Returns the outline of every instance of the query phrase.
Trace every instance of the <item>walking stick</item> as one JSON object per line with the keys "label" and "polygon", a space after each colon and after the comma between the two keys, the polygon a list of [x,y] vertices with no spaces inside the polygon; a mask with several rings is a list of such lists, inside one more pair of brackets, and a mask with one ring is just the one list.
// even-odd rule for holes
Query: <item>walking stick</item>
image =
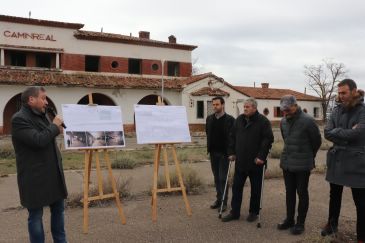
{"label": "walking stick", "polygon": [[222,198],[221,203],[219,214],[219,218],[223,217],[222,216],[222,213],[224,201],[226,194],[227,187],[228,183],[229,176],[232,162],[234,161],[232,160],[230,160],[227,174],[224,190]]}
{"label": "walking stick", "polygon": [[258,218],[257,228],[261,228],[261,212],[262,206],[263,196],[264,184],[265,170],[266,166],[265,164],[261,167],[263,168],[262,171],[262,182],[261,191],[260,202],[260,206]]}

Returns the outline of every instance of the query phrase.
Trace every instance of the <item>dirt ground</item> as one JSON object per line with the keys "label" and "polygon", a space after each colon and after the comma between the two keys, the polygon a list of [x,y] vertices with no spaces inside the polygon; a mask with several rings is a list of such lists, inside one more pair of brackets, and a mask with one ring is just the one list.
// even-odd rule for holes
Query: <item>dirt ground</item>
{"label": "dirt ground", "polygon": [[[288,231],[280,232],[275,227],[285,216],[285,190],[282,178],[266,180],[264,192],[264,201],[262,213],[262,228],[258,229],[255,224],[244,221],[248,213],[249,187],[245,186],[241,217],[238,221],[223,223],[219,220],[217,211],[209,208],[215,197],[213,186],[207,186],[207,191],[200,195],[193,195],[188,197],[193,213],[191,217],[187,216],[181,196],[158,197],[158,220],[155,224],[151,220],[151,213],[150,198],[146,192],[150,189],[152,181],[152,166],[144,166],[131,170],[114,170],[115,178],[130,179],[130,190],[132,194],[137,196],[122,201],[127,221],[126,225],[121,225],[115,204],[90,209],[90,217],[89,234],[82,234],[82,226],[83,212],[81,208],[67,209],[65,213],[66,217],[66,231],[69,242],[208,242],[318,242],[320,228],[326,221],[328,209],[329,187],[324,178],[324,174],[312,174],[310,181],[310,207],[306,224],[305,234],[300,236],[291,236]],[[0,179],[0,216],[1,220],[0,235],[0,242],[8,243],[13,242],[28,242],[27,223],[27,211],[19,208],[19,201],[15,174]],[[349,188],[344,191],[340,225],[340,231],[355,232],[355,209]],[[67,182],[70,193],[82,192],[82,171],[67,171],[66,176]],[[212,177],[209,162],[203,162],[189,165],[199,172],[204,183],[208,185],[212,185]],[[44,217],[44,225],[48,242],[52,242],[49,223],[49,210],[45,210]],[[278,170],[278,160],[270,160],[269,170]],[[325,154],[322,150],[318,156],[317,164],[323,164]]]}

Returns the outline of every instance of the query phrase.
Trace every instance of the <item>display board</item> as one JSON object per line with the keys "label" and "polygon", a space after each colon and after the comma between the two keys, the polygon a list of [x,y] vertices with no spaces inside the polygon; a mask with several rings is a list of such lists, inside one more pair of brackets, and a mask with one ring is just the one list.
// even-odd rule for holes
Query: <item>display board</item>
{"label": "display board", "polygon": [[66,149],[86,149],[120,147],[125,147],[125,139],[122,118],[122,112],[119,106],[82,105],[70,104],[63,104],[62,107],[63,119],[67,127],[64,131],[64,140]]}
{"label": "display board", "polygon": [[188,123],[186,109],[184,106],[170,106],[148,105],[134,105],[137,140],[137,144],[141,144],[186,143],[191,142],[191,138]]}

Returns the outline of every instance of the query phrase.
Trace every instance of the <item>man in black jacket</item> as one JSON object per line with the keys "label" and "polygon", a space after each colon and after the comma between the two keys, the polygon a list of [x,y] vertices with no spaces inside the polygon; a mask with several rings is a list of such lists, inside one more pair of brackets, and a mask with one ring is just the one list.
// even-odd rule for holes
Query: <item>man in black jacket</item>
{"label": "man in black jacket", "polygon": [[44,242],[44,233],[42,220],[43,210],[43,206],[49,206],[51,213],[51,230],[54,242],[61,243],[65,243],[66,239],[64,225],[64,200],[67,196],[67,191],[64,177],[60,152],[56,144],[55,139],[60,132],[63,121],[58,115],[51,122],[45,112],[45,109],[48,103],[45,89],[41,87],[29,87],[21,94],[22,108],[12,118],[12,139],[16,155],[17,175],[21,205],[28,209],[29,214],[28,219],[28,227],[30,242],[40,243]]}
{"label": "man in black jacket", "polygon": [[[281,121],[280,126],[282,135],[284,142],[284,148],[280,160],[280,166],[283,170],[286,192],[286,202],[287,212],[286,218],[282,223],[278,224],[278,229],[281,230],[291,229],[291,233],[297,235],[303,233],[304,229],[304,225],[309,205],[309,200],[308,185],[311,170],[315,167],[315,158],[318,150],[321,144],[321,136],[320,131],[314,119],[302,111],[298,105],[295,97],[291,95],[286,95],[281,98],[280,104],[280,108],[285,117]],[[296,225],[294,220],[296,201],[296,192],[299,196],[298,211],[298,215]]]}
{"label": "man in black jacket", "polygon": [[329,214],[327,223],[320,233],[324,236],[337,232],[338,223],[340,214],[343,186],[351,187],[353,199],[355,203],[357,215],[357,236],[358,242],[365,242],[365,115],[364,92],[357,89],[356,83],[350,79],[345,79],[338,84],[338,92],[339,104],[334,108],[330,118],[327,123],[324,132],[325,138],[333,142],[333,147],[330,148],[327,154],[327,170],[326,179],[330,184],[330,191]]}
{"label": "man in black jacket", "polygon": [[255,99],[250,98],[244,102],[244,114],[237,117],[232,130],[229,149],[229,160],[236,160],[232,191],[231,212],[221,219],[226,222],[239,219],[240,215],[243,191],[243,187],[248,176],[249,177],[251,186],[251,193],[249,213],[247,220],[249,223],[255,221],[258,217],[260,209],[260,201],[262,185],[262,180],[263,172],[267,157],[268,154],[274,139],[270,121],[264,116],[257,111],[257,103]]}
{"label": "man in black jacket", "polygon": [[[233,125],[234,121],[233,117],[225,113],[224,108],[225,100],[221,97],[216,97],[212,99],[212,105],[215,113],[207,117],[206,122],[207,148],[208,153],[210,154],[211,166],[214,178],[214,181],[216,189],[216,200],[211,206],[212,209],[216,209],[220,207],[222,198],[229,165],[228,159],[228,155],[229,135]],[[222,211],[225,211],[227,206],[228,193],[227,192],[223,202],[223,206]]]}

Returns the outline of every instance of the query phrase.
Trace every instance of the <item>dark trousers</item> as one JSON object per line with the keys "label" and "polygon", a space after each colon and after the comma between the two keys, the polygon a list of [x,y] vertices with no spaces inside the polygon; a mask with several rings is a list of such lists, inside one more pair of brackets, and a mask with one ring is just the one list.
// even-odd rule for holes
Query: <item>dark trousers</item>
{"label": "dark trousers", "polygon": [[[358,240],[365,241],[365,188],[351,188],[352,192],[353,199],[355,203],[357,214],[357,236]],[[330,193],[329,214],[328,223],[333,226],[337,227],[341,208],[343,186],[330,183]]]}
{"label": "dark trousers", "polygon": [[287,216],[287,220],[294,222],[296,202],[296,194],[298,194],[299,201],[298,205],[298,209],[297,224],[304,224],[307,215],[309,204],[309,197],[308,188],[310,173],[310,171],[296,172],[292,172],[285,170],[283,170],[286,192],[286,200]]}
{"label": "dark trousers", "polygon": [[[216,188],[216,193],[217,201],[221,202],[223,195],[225,184],[227,177],[228,170],[229,164],[228,157],[224,153],[218,152],[211,152],[210,155],[212,172],[213,172],[215,186]],[[227,203],[228,195],[228,186],[227,184],[226,196],[225,194],[224,202],[225,204]]]}
{"label": "dark trousers", "polygon": [[[51,217],[51,230],[54,243],[67,243],[66,238],[64,226],[64,200],[62,199],[50,205]],[[38,208],[34,209],[28,209],[29,214],[28,219],[28,228],[30,240],[31,243],[44,243],[45,241],[42,216],[43,218],[43,208]]]}
{"label": "dark trousers", "polygon": [[257,215],[259,214],[260,206],[261,191],[262,183],[263,166],[255,166],[253,170],[247,171],[240,171],[237,169],[235,170],[232,189],[232,195],[231,208],[232,206],[231,214],[237,217],[241,216],[240,215],[242,200],[244,184],[245,184],[247,177],[249,177],[251,186],[251,190],[250,203],[249,212]]}

